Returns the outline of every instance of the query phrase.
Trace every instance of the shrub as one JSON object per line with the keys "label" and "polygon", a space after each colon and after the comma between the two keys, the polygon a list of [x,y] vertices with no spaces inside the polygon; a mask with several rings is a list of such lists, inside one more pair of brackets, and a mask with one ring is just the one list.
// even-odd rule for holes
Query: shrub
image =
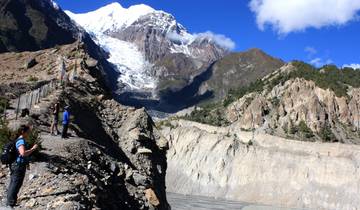
{"label": "shrub", "polygon": [[0,150],[2,150],[3,146],[8,142],[14,138],[13,133],[7,126],[7,123],[2,120],[0,122]]}
{"label": "shrub", "polygon": [[301,121],[299,124],[298,129],[301,135],[302,135],[306,138],[310,138],[314,137],[314,134],[312,130],[308,127],[304,121]]}
{"label": "shrub", "polygon": [[40,79],[38,77],[30,75],[27,80],[29,82],[36,82]]}
{"label": "shrub", "polygon": [[[16,137],[16,131],[13,131],[8,128],[7,122],[3,121],[0,121],[0,150],[2,150],[3,146],[8,142],[14,140]],[[26,140],[27,143],[29,147],[31,147],[35,144],[38,144],[39,146],[38,152],[40,150],[41,146],[41,140],[38,129],[37,128],[33,128],[29,136]]]}
{"label": "shrub", "polygon": [[216,103],[214,104],[207,104],[200,108],[198,108],[191,112],[190,115],[186,115],[186,116],[182,118],[184,119],[210,125],[217,126],[225,126],[229,124],[229,123],[225,117],[225,114],[223,108],[220,103]]}
{"label": "shrub", "polygon": [[332,131],[330,126],[327,124],[324,126],[323,126],[319,133],[319,136],[323,142],[335,142],[337,141],[336,137]]}
{"label": "shrub", "polygon": [[0,117],[1,115],[4,111],[5,108],[6,110],[6,107],[9,107],[9,100],[5,98],[1,97],[0,98]]}
{"label": "shrub", "polygon": [[224,100],[223,102],[223,106],[226,107],[236,100],[240,98],[249,93],[254,92],[258,92],[263,91],[265,83],[261,80],[257,80],[257,81],[250,83],[250,85],[248,86],[242,87],[238,89],[234,90],[233,89],[229,91],[227,96]]}

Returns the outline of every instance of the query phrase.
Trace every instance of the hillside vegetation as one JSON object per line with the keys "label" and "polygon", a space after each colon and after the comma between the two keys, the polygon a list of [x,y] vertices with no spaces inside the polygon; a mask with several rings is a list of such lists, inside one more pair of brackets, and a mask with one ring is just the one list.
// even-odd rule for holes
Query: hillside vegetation
{"label": "hillside vegetation", "polygon": [[[277,85],[283,86],[287,81],[298,78],[313,82],[315,86],[325,90],[330,90],[339,98],[345,97],[347,104],[353,96],[347,94],[350,87],[356,88],[360,88],[360,71],[349,68],[340,69],[333,65],[327,65],[320,68],[316,68],[303,62],[295,61],[291,63],[291,71],[279,71],[269,76],[251,83],[247,86],[230,90],[224,100],[219,103],[209,103],[200,107],[195,109],[192,113],[184,117],[185,119],[215,126],[225,126],[230,125],[233,120],[227,119],[227,111],[230,105],[242,98],[243,102],[249,106],[257,96],[266,95]],[[336,136],[336,127],[329,118],[321,122],[321,128],[315,128],[310,119],[296,119],[296,122],[289,121],[283,128],[284,136],[297,137],[303,140],[312,141],[319,139],[328,142],[334,142],[339,141]],[[277,113],[277,109],[281,108],[280,103],[286,103],[281,98],[275,97],[269,101],[269,107],[261,114],[263,118],[271,112]],[[242,117],[251,110],[239,110],[239,116]],[[273,120],[278,121],[278,117],[274,116],[270,116]],[[352,129],[350,124],[345,126],[347,130]],[[247,95],[251,93],[257,93],[254,95]],[[306,91],[312,91],[310,89]]]}

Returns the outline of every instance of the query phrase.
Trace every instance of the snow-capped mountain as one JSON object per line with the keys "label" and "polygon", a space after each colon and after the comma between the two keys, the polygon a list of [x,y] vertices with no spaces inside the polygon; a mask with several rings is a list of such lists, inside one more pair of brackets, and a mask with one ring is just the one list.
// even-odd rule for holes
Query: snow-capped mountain
{"label": "snow-capped mountain", "polygon": [[67,14],[88,31],[97,34],[102,34],[111,31],[117,31],[130,25],[142,16],[151,13],[155,11],[154,9],[148,6],[144,5],[136,5],[128,8],[128,9],[124,8],[118,3],[112,3],[97,10],[83,14],[75,14],[69,11],[66,11]]}
{"label": "snow-capped mountain", "polygon": [[[182,25],[178,23],[174,16],[161,10],[156,10],[146,5],[137,5],[126,8],[122,7],[119,3],[112,3],[97,10],[82,14],[75,14],[69,11],[65,11],[75,22],[93,36],[93,38],[109,55],[108,61],[112,63],[120,74],[118,80],[119,84],[116,93],[122,92],[128,103],[129,99],[129,94],[136,93],[136,97],[143,97],[147,100],[149,96],[163,103],[162,98],[166,98],[168,94],[181,89],[191,84],[194,78],[206,70],[210,64],[226,55],[233,46],[233,42],[229,39],[221,35],[217,35],[210,32],[192,34]],[[141,103],[144,99],[140,99]]]}

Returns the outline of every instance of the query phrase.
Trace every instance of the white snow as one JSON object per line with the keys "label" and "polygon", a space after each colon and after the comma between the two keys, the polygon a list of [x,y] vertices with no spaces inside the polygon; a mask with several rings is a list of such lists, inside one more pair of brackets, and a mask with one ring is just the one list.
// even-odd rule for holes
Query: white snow
{"label": "white snow", "polygon": [[88,31],[96,34],[103,33],[107,31],[112,31],[119,30],[130,25],[142,16],[151,13],[155,11],[154,9],[148,6],[143,4],[132,6],[127,9],[122,7],[119,3],[115,2],[115,3],[110,4],[99,9],[94,11],[82,14],[75,14],[69,11],[65,11],[68,15],[84,28]]}
{"label": "white snow", "polygon": [[156,87],[156,80],[150,75],[149,71],[151,68],[151,64],[147,62],[141,52],[137,48],[134,44],[110,37],[105,35],[101,35],[97,41],[102,48],[110,53],[110,57],[108,61],[116,66],[118,71],[122,74],[117,80],[127,85],[131,89],[137,90],[152,89]]}
{"label": "white snow", "polygon": [[50,0],[51,3],[54,9],[59,10],[60,8],[56,2],[52,0]]}

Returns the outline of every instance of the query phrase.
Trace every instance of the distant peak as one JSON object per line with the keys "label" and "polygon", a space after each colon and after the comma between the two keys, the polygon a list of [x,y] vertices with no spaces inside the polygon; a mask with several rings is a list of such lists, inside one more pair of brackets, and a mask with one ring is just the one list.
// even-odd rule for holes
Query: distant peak
{"label": "distant peak", "polygon": [[98,9],[108,8],[119,9],[123,9],[122,5],[121,4],[117,2],[112,2],[114,3],[111,3],[100,8]]}
{"label": "distant peak", "polygon": [[155,11],[155,9],[147,5],[143,4],[137,4],[139,5],[134,5],[129,7],[128,9],[131,10],[141,10],[139,9],[144,10],[150,10]]}
{"label": "distant peak", "polygon": [[264,51],[258,48],[249,48],[251,49],[247,50],[247,52],[252,53],[257,53],[266,54]]}

